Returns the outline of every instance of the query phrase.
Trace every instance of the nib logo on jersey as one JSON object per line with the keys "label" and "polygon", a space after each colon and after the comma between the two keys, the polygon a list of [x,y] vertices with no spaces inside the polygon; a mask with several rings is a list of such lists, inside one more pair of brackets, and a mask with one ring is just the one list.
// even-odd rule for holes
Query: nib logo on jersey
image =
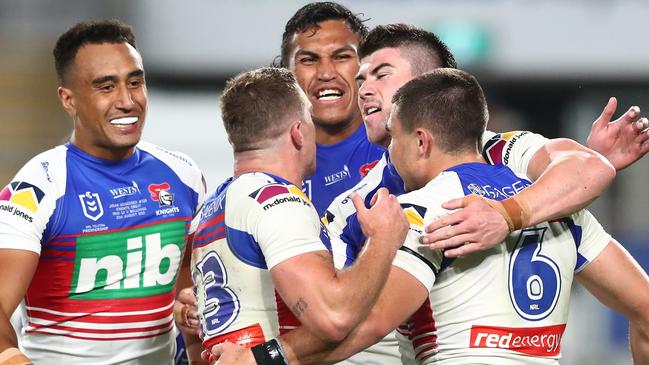
{"label": "nib logo on jersey", "polygon": [[[37,187],[28,183],[19,181],[15,181],[6,186],[0,193],[0,211],[3,211],[31,222],[33,221],[33,217],[28,213],[22,210],[23,209],[32,213],[36,213],[39,204],[42,200],[45,194]],[[8,202],[13,204],[4,204],[1,202]],[[22,209],[16,209],[18,207]]]}
{"label": "nib logo on jersey", "polygon": [[82,300],[131,298],[135,298],[165,293],[171,289],[179,267],[184,247],[185,221],[173,221],[165,223],[122,231],[81,236],[77,238],[73,275],[70,298]]}
{"label": "nib logo on jersey", "polygon": [[160,209],[156,210],[156,216],[172,215],[180,212],[180,209],[176,206],[173,205],[174,198],[174,194],[170,193],[171,188],[170,183],[165,182],[158,184],[152,184],[148,185],[148,190],[151,195],[152,200],[159,202]]}

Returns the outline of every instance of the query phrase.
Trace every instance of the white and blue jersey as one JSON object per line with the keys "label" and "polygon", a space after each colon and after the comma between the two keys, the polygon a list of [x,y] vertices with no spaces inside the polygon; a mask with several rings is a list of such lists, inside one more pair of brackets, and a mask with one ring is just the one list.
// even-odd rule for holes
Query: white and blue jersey
{"label": "white and blue jersey", "polygon": [[[398,196],[405,192],[403,181],[390,161],[386,151],[379,161],[369,173],[354,187],[335,198],[325,213],[323,217],[331,236],[340,238],[344,245],[334,245],[332,249],[337,267],[348,266],[358,255],[365,241],[360,225],[356,216],[356,211],[351,201],[348,197],[351,192],[356,192],[363,198],[367,207],[378,188],[385,187],[392,194]],[[509,167],[519,176],[526,176],[528,165],[532,157],[547,141],[546,137],[526,131],[497,134],[488,131],[483,134],[483,156],[490,164],[503,164]]]}
{"label": "white and blue jersey", "polygon": [[205,348],[209,349],[215,344],[228,341],[251,347],[264,342],[300,325],[276,291],[270,271],[274,266],[292,257],[310,252],[327,250],[330,246],[329,238],[311,202],[301,190],[282,178],[264,173],[248,173],[225,182],[207,200],[202,210],[193,244],[192,259],[192,275],[194,280],[203,340]]}
{"label": "white and blue jersey", "polygon": [[205,190],[201,172],[188,157],[142,141],[127,160],[106,161],[87,154],[70,143],[39,154],[24,166],[9,185],[0,192],[0,247],[32,251],[40,255],[38,266],[25,297],[26,316],[21,345],[28,356],[37,364],[172,364],[174,352],[174,326],[172,316],[175,280],[181,263],[191,222],[205,196]]}
{"label": "white and blue jersey", "polygon": [[[356,191],[364,200],[368,207],[374,194],[379,188],[384,187],[388,189],[390,193],[398,196],[404,193],[403,181],[389,160],[389,156],[385,152],[379,161],[359,183],[351,189],[341,194],[332,201],[324,215],[323,219],[333,239],[332,250],[336,267],[341,268],[352,263],[361,251],[365,239],[356,215],[356,210],[348,197],[351,192]],[[493,164],[503,163],[522,176],[526,174],[529,162],[534,154],[548,141],[542,136],[528,132],[512,132],[501,134],[486,131],[483,136],[483,154],[486,160]],[[397,345],[394,332],[380,342],[347,360],[348,364],[378,364],[393,363],[398,361],[398,355],[394,349]],[[405,365],[414,362],[414,353],[400,356]]]}
{"label": "white and blue jersey", "polygon": [[448,169],[420,189],[400,196],[399,200],[411,225],[405,244],[398,252],[393,264],[411,274],[413,278],[429,290],[429,298],[399,331],[402,353],[413,353],[418,363],[452,365],[472,363],[489,364],[556,364],[560,354],[560,344],[567,321],[571,285],[575,273],[581,270],[601,253],[611,238],[588,212],[582,211],[560,220],[540,224],[511,233],[502,244],[491,249],[455,259],[444,258],[441,252],[420,244],[426,225],[450,212],[440,207],[444,201],[473,194],[496,200],[500,200],[513,196],[531,184],[527,179],[520,178],[504,165],[490,165],[479,163],[467,163]]}
{"label": "white and blue jersey", "polygon": [[330,145],[316,145],[316,173],[303,181],[303,189],[315,206],[319,216],[322,216],[335,197],[355,186],[370,170],[379,160],[385,149],[368,141],[364,123],[351,135],[338,143]]}

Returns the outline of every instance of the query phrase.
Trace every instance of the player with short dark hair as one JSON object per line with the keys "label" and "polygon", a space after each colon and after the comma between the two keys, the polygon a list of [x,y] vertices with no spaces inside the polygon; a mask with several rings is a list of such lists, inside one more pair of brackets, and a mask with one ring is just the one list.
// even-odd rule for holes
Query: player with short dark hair
{"label": "player with short dark hair", "polygon": [[[51,364],[172,364],[175,348],[172,310],[177,273],[190,264],[182,261],[185,243],[192,231],[190,224],[206,194],[201,171],[189,157],[140,140],[145,121],[148,100],[143,64],[130,27],[117,21],[80,22],[60,36],[53,51],[60,83],[58,95],[62,105],[73,121],[73,131],[69,142],[35,156],[0,193],[0,289],[4,293],[0,302],[0,362]],[[24,296],[26,314],[21,345],[24,355],[16,349],[16,336],[6,320]]]}

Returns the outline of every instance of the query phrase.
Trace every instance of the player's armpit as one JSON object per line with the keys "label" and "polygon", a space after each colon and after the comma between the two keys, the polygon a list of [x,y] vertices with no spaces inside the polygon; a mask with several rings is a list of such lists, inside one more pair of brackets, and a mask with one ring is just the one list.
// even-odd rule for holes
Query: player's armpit
{"label": "player's armpit", "polygon": [[603,251],[592,262],[576,275],[577,281],[582,285],[601,302],[611,308],[624,314],[630,321],[631,334],[630,339],[632,355],[635,363],[640,364],[649,364],[649,278],[646,273],[626,250],[617,241],[612,240]]}
{"label": "player's armpit", "polygon": [[15,332],[9,320],[12,314],[24,296],[38,265],[39,256],[35,252],[23,250],[11,249],[0,249],[0,283],[0,307],[1,311],[0,316],[0,352],[11,347],[17,347],[17,341]]}

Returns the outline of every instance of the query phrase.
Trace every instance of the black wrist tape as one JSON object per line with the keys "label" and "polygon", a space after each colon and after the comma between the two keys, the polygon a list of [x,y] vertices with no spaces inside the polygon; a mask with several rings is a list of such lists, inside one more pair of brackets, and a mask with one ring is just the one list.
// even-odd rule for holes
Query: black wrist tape
{"label": "black wrist tape", "polygon": [[271,339],[271,340],[255,346],[251,348],[254,357],[257,365],[287,365],[287,362],[280,348],[279,344],[276,339]]}

